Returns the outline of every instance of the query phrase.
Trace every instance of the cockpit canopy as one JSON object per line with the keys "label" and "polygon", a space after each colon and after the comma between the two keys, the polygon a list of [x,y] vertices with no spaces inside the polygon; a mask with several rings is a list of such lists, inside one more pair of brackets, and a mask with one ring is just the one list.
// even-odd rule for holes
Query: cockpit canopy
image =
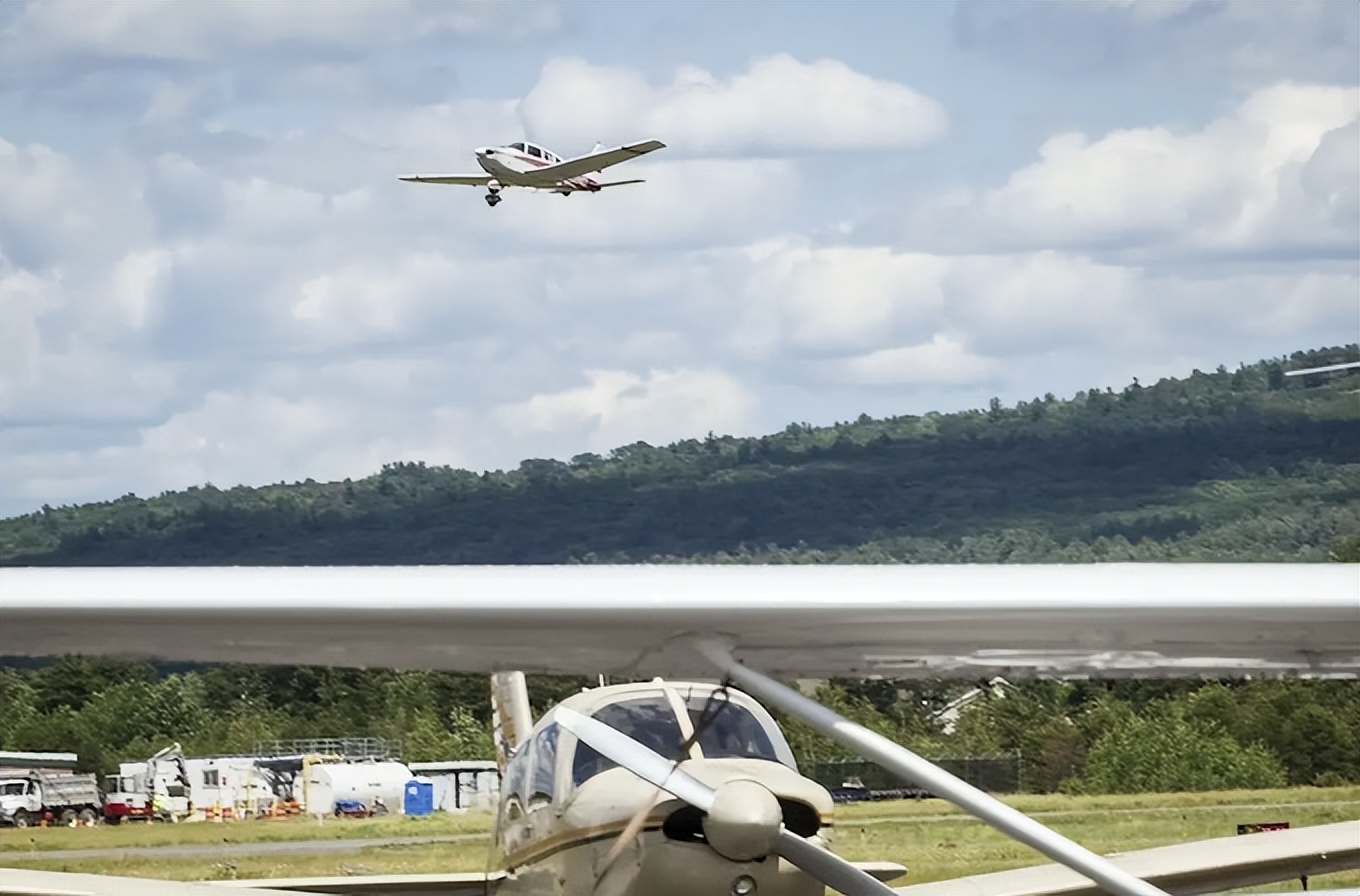
{"label": "cockpit canopy", "polygon": [[507,148],[527,155],[533,158],[541,159],[550,164],[556,164],[562,161],[560,157],[548,150],[542,147],[532,143],[523,142],[511,143]]}
{"label": "cockpit canopy", "polygon": [[[669,760],[675,761],[687,758],[751,758],[780,761],[769,733],[747,708],[722,696],[720,692],[681,695],[688,724],[684,729],[667,694],[644,695],[607,704],[594,712],[593,717],[648,747]],[[578,744],[572,763],[572,782],[577,785],[616,765],[586,744]],[[691,751],[688,756],[682,752],[687,738],[686,729],[694,733],[698,757]]]}
{"label": "cockpit canopy", "polygon": [[[773,718],[755,701],[745,694],[714,685],[657,681],[588,691],[567,700],[563,704],[605,723],[670,760],[726,758],[758,759],[781,763],[796,770],[794,756]],[[536,800],[566,799],[573,790],[599,774],[615,767],[615,763],[559,729],[550,714],[537,725],[531,735],[516,751],[506,768],[502,787],[504,796],[516,796],[525,807]]]}

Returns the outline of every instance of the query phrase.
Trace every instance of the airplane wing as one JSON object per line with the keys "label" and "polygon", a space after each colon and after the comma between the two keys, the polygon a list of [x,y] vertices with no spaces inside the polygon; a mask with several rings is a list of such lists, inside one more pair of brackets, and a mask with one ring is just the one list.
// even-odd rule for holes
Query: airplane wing
{"label": "airplane wing", "polygon": [[1284,376],[1297,376],[1337,371],[1360,368],[1360,361],[1355,362],[1348,362],[1310,368],[1285,371]]}
{"label": "airplane wing", "polygon": [[600,150],[589,154],[569,159],[554,165],[539,169],[535,172],[536,176],[564,180],[594,172],[629,160],[650,152],[664,148],[665,144],[657,140],[647,140],[609,149]]}
{"label": "airplane wing", "polygon": [[411,182],[453,185],[480,186],[487,186],[492,178],[485,174],[471,174],[467,175],[411,175],[399,176],[399,180]]}
{"label": "airplane wing", "polygon": [[[1360,822],[1348,821],[1333,824],[1184,843],[1109,856],[1117,866],[1175,896],[1189,896],[1277,882],[1360,867]],[[1102,896],[1103,891],[1088,879],[1064,867],[1050,864],[897,888],[899,896]]]}
{"label": "airplane wing", "polygon": [[717,639],[755,669],[798,677],[1075,676],[1299,673],[1353,678],[1360,674],[1360,578],[1354,564],[1096,564],[1092,565],[692,566],[2,568],[0,576],[0,654],[138,654],[173,660],[592,674],[713,676],[715,668],[690,649],[690,638]]}
{"label": "airplane wing", "polygon": [[[12,868],[0,868],[0,896],[226,896],[226,892],[214,883],[159,880],[66,872],[54,872]],[[236,896],[300,896],[297,891],[269,889],[247,885],[253,882],[243,882],[242,888],[235,891]]]}
{"label": "airplane wing", "polygon": [[[505,872],[497,871],[487,874],[472,872],[458,873],[403,874],[275,879],[250,881],[244,880],[214,882],[218,887],[232,887],[238,896],[254,896],[257,887],[264,887],[272,891],[287,891],[290,896],[313,896],[317,894],[331,894],[335,896],[447,896],[493,896],[506,876]],[[215,896],[231,896],[220,891]]]}

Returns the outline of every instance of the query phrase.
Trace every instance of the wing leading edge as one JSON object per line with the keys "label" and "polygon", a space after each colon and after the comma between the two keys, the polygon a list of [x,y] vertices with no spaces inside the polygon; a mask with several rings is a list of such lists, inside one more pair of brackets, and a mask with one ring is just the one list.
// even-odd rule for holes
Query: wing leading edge
{"label": "wing leading edge", "polygon": [[446,669],[479,672],[509,669],[576,674],[712,675],[713,670],[687,646],[689,637],[720,639],[741,659],[771,674],[909,677],[947,675],[1085,676],[1298,673],[1356,678],[1360,664],[1360,585],[1354,564],[1108,564],[1072,566],[748,566],[0,568],[0,654],[121,653],[182,660]]}

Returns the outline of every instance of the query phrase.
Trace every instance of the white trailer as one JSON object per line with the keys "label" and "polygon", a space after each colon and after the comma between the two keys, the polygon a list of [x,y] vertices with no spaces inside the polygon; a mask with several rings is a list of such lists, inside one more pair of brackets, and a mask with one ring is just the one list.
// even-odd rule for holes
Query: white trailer
{"label": "white trailer", "polygon": [[491,811],[498,803],[500,777],[496,762],[492,760],[452,760],[439,762],[413,762],[408,764],[414,774],[430,780],[434,786],[434,804],[436,809],[456,813],[472,810]]}

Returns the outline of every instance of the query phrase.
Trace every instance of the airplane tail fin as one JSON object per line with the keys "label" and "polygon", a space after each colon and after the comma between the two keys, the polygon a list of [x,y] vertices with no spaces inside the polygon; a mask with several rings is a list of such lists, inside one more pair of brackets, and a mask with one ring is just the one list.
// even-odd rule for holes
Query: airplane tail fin
{"label": "airplane tail fin", "polygon": [[493,740],[496,751],[498,769],[503,772],[506,764],[520,743],[527,738],[532,728],[532,718],[524,673],[517,671],[492,673],[490,682],[493,724]]}

